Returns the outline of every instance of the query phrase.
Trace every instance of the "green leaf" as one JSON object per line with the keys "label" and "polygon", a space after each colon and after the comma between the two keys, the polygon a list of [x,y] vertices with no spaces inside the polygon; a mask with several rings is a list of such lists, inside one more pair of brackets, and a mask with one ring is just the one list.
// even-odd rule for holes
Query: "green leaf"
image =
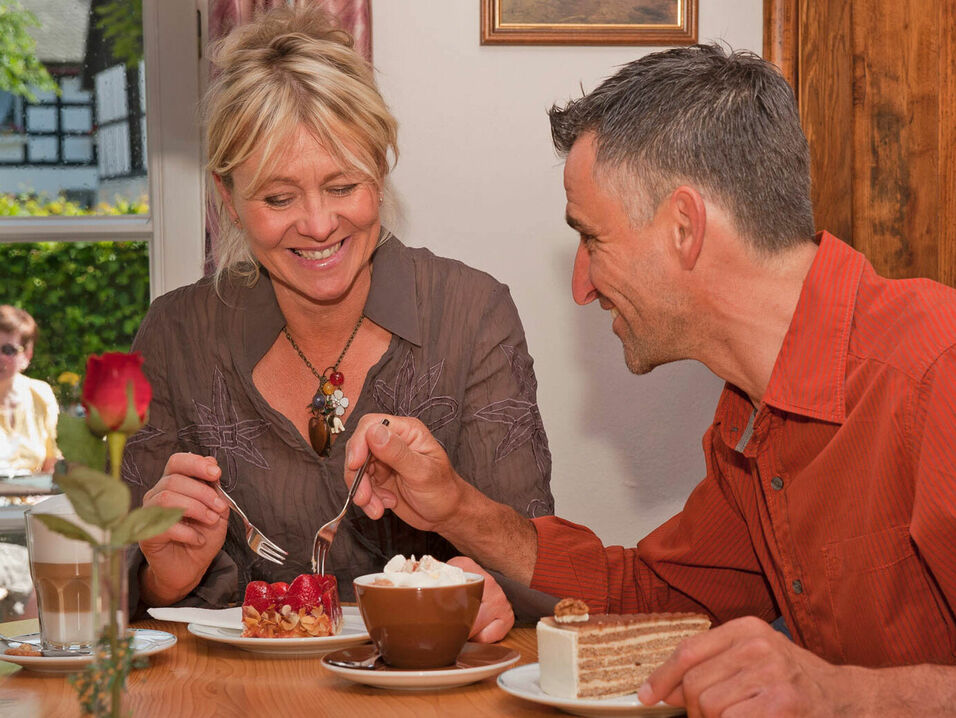
{"label": "green leaf", "polygon": [[61,412],[57,422],[57,444],[67,462],[73,464],[78,464],[92,468],[104,468],[106,464],[106,455],[107,449],[104,439],[92,434],[84,419]]}
{"label": "green leaf", "polygon": [[105,473],[84,467],[77,466],[71,467],[68,473],[55,475],[54,480],[68,497],[79,517],[89,524],[105,529],[109,529],[116,525],[129,511],[131,497],[129,488],[121,481]]}
{"label": "green leaf", "polygon": [[49,529],[70,539],[82,541],[94,546],[98,545],[98,541],[88,534],[85,530],[61,517],[52,514],[34,513],[32,515]]}
{"label": "green leaf", "polygon": [[179,521],[183,514],[183,509],[166,508],[154,506],[150,507],[143,507],[133,510],[114,527],[111,533],[111,544],[117,547],[137,542],[157,535],[165,531]]}

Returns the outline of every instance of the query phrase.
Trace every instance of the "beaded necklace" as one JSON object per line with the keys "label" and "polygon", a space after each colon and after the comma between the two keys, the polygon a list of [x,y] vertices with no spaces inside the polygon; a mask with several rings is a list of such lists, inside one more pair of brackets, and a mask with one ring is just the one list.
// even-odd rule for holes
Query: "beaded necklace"
{"label": "beaded necklace", "polygon": [[308,407],[312,414],[309,423],[309,441],[316,453],[324,457],[329,457],[333,435],[340,433],[345,429],[341,417],[350,403],[340,387],[344,384],[345,378],[338,368],[355,337],[365,317],[363,312],[355,325],[350,336],[335,363],[320,374],[301,350],[289,332],[287,327],[283,327],[283,332],[293,348],[318,381],[318,387]]}

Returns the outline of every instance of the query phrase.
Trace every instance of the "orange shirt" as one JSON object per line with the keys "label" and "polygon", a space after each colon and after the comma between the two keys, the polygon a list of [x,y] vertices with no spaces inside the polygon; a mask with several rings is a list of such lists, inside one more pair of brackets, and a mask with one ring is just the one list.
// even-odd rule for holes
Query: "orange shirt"
{"label": "orange shirt", "polygon": [[877,275],[862,255],[824,232],[759,410],[734,385],[726,385],[703,443],[708,474],[691,494],[683,510],[632,548],[604,547],[589,529],[552,517],[535,519],[539,552],[531,586],[555,595],[581,597],[595,610],[611,612],[699,610],[721,622],[744,615],[756,615],[770,621],[782,614],[796,642],[831,662],[875,666],[956,661],[956,291],[928,280],[888,280]]}

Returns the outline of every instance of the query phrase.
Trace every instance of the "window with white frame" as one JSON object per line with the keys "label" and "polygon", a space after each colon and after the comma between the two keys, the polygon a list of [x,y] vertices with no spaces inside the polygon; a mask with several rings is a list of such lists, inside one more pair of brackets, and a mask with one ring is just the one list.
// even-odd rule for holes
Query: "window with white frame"
{"label": "window with white frame", "polygon": [[126,348],[151,298],[201,277],[203,260],[203,195],[197,106],[200,86],[199,13],[206,0],[0,0],[0,34],[16,33],[41,69],[0,89],[0,302],[21,306],[36,317],[40,332],[32,368],[27,373],[54,383],[62,370],[82,372],[81,359],[93,351]]}

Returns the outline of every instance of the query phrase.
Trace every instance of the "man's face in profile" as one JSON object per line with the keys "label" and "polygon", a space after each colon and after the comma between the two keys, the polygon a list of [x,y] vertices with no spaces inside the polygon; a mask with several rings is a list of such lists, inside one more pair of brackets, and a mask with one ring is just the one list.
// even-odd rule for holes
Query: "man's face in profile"
{"label": "man's face in profile", "polygon": [[579,233],[580,242],[575,259],[572,277],[572,294],[577,303],[583,305],[596,300],[612,315],[612,330],[622,341],[627,366],[634,374],[644,374],[661,364],[683,358],[678,351],[685,333],[678,311],[680,303],[669,277],[666,244],[669,230],[664,213],[660,211],[641,227],[634,228],[620,199],[595,179],[595,143],[592,135],[586,134],[576,141],[568,155],[564,175],[567,199],[566,216],[569,225]]}

